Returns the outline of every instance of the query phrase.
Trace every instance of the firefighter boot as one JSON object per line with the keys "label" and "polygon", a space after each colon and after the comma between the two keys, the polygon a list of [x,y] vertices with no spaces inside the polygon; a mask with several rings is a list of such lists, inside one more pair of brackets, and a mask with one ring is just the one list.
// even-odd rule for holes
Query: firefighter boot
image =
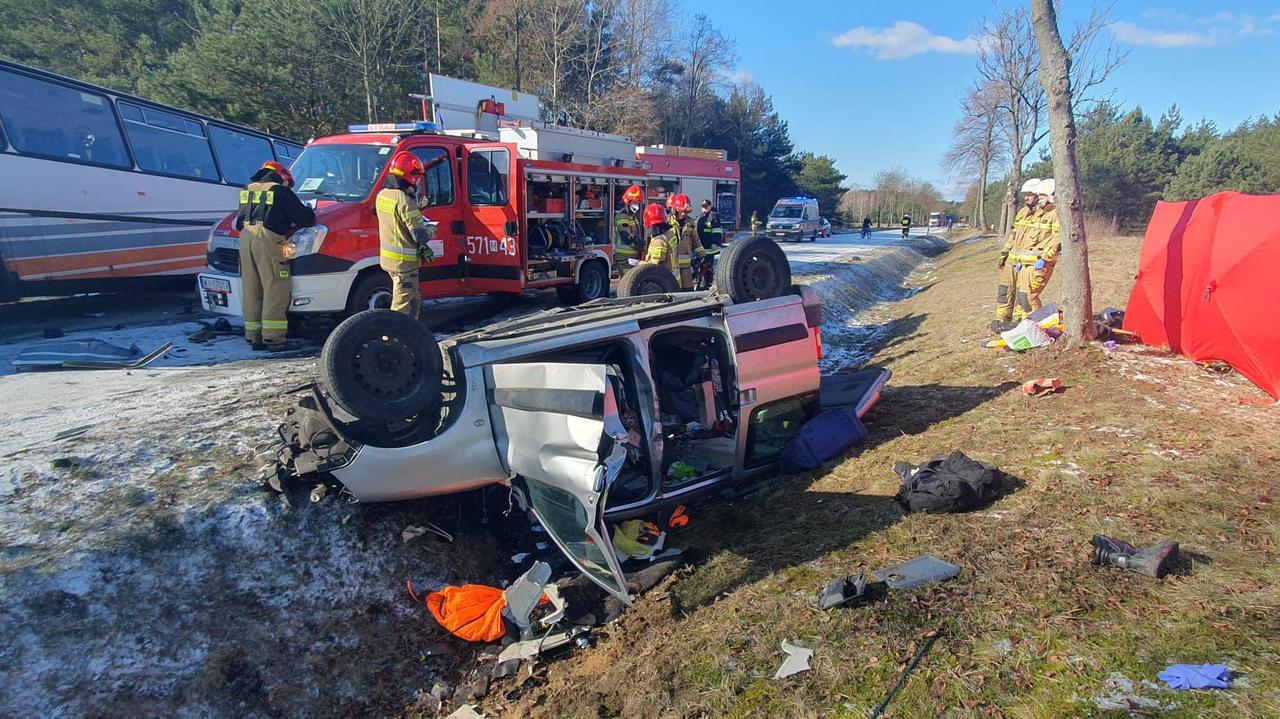
{"label": "firefighter boot", "polygon": [[1166,539],[1144,548],[1138,549],[1128,543],[1101,535],[1095,535],[1090,542],[1093,548],[1092,563],[1101,566],[1115,566],[1159,579],[1168,574],[1170,561],[1178,554],[1178,543]]}

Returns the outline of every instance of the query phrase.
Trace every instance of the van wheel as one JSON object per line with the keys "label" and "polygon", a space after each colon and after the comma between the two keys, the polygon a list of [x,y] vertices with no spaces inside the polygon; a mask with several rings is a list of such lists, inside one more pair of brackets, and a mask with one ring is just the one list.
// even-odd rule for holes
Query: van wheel
{"label": "van wheel", "polygon": [[733,243],[722,253],[716,277],[716,288],[721,295],[727,295],[735,302],[747,302],[778,297],[790,291],[791,277],[789,262],[785,254],[775,242],[764,237],[754,237],[747,240]]}
{"label": "van wheel", "polygon": [[435,338],[425,325],[407,315],[384,309],[374,309],[354,314],[338,325],[323,346],[320,358],[320,383],[339,406],[359,418],[378,421],[400,421],[419,415],[439,404],[443,370],[439,347]]}
{"label": "van wheel", "polygon": [[667,268],[656,265],[642,264],[630,269],[624,274],[618,284],[617,295],[620,298],[669,293],[679,291],[679,284],[676,278]]}
{"label": "van wheel", "polygon": [[389,309],[391,305],[392,291],[392,282],[390,277],[385,271],[375,268],[360,275],[354,285],[347,304],[347,314],[352,315],[366,310],[377,309]]}
{"label": "van wheel", "polygon": [[580,268],[577,282],[572,285],[556,287],[557,294],[561,301],[569,305],[576,305],[602,298],[608,296],[610,279],[606,264],[600,261],[588,261]]}

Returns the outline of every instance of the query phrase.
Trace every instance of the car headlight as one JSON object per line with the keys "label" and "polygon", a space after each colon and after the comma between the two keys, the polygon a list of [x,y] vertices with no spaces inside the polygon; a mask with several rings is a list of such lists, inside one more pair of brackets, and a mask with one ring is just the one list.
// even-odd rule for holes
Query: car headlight
{"label": "car headlight", "polygon": [[319,252],[327,235],[327,226],[320,224],[309,227],[301,228],[288,238],[283,245],[283,253],[286,259],[291,259],[302,256],[314,254]]}

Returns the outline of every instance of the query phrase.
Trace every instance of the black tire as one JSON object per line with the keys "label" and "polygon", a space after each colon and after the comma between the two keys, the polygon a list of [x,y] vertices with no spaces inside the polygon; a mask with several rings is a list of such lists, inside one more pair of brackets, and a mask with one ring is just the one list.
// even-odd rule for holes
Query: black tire
{"label": "black tire", "polygon": [[776,297],[788,293],[791,287],[791,270],[786,255],[776,243],[764,237],[754,237],[743,241],[732,243],[721,254],[716,276],[716,287],[721,295],[726,295],[736,302],[748,302]]}
{"label": "black tire", "polygon": [[628,270],[619,281],[617,289],[617,297],[622,298],[675,292],[679,290],[679,282],[667,268],[656,265],[642,264]]}
{"label": "black tire", "polygon": [[373,309],[389,309],[392,295],[392,282],[390,276],[384,271],[379,268],[375,268],[359,275],[349,295],[346,314],[350,316],[363,311]]}
{"label": "black tire", "polygon": [[580,268],[577,282],[572,285],[557,287],[557,294],[561,301],[569,305],[577,305],[608,296],[610,281],[607,265],[602,261],[587,261]]}
{"label": "black tire", "polygon": [[422,414],[439,404],[443,370],[439,347],[435,338],[426,326],[404,314],[381,309],[358,312],[338,325],[323,346],[320,358],[320,383],[339,406],[359,418],[378,421],[400,421]]}

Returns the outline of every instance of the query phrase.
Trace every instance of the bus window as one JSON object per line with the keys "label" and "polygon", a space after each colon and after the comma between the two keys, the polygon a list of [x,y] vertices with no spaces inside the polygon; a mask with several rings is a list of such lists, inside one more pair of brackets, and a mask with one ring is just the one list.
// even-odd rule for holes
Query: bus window
{"label": "bus window", "polygon": [[140,107],[124,102],[118,102],[128,137],[139,168],[146,171],[199,179],[218,181],[219,177],[210,147],[201,124],[175,114],[147,107]]}
{"label": "bus window", "polygon": [[131,166],[109,101],[105,96],[66,87],[0,69],[0,105],[5,132],[13,146],[19,152],[53,158],[126,168]]}
{"label": "bus window", "polygon": [[277,141],[274,144],[278,160],[287,166],[291,166],[301,152],[303,148],[294,144]]}
{"label": "bus window", "polygon": [[469,153],[468,166],[468,196],[471,205],[507,205],[507,182],[509,159],[507,149],[499,150],[476,150]]}
{"label": "bus window", "polygon": [[422,197],[428,207],[445,206],[453,204],[454,198],[454,186],[452,174],[452,164],[447,150],[436,147],[413,148],[412,153],[421,160],[426,170],[425,177],[425,192]]}
{"label": "bus window", "polygon": [[209,124],[209,132],[224,178],[231,184],[247,184],[253,174],[262,167],[263,163],[273,159],[270,143],[265,138]]}

